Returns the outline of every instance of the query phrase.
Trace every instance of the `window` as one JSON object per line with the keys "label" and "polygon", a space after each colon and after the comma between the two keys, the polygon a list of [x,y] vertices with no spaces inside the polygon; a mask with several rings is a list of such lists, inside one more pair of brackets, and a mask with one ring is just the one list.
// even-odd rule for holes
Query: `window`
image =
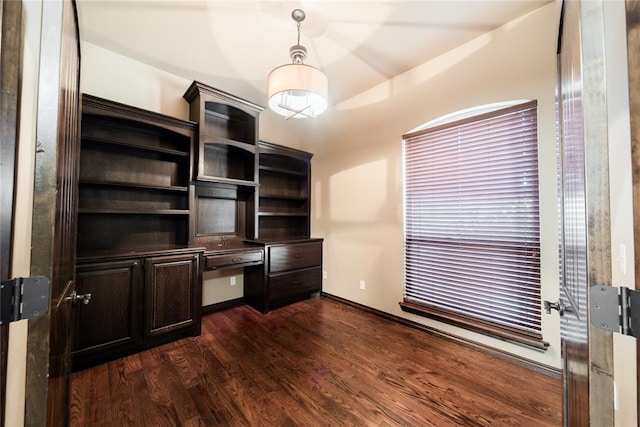
{"label": "window", "polygon": [[432,127],[404,135],[405,190],[405,237],[404,244],[405,274],[403,310],[423,315],[497,337],[540,349],[548,347],[541,335],[539,209],[538,188],[537,102],[531,101]]}

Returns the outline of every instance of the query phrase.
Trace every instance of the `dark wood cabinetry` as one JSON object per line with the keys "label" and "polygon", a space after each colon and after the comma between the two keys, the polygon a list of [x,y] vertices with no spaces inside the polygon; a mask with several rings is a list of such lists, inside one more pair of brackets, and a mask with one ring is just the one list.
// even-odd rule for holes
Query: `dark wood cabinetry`
{"label": "dark wood cabinetry", "polygon": [[273,309],[308,297],[322,290],[322,239],[310,238],[311,174],[311,154],[306,152],[262,141],[259,144],[259,182],[258,239],[254,242],[265,246],[265,262],[261,265],[245,269],[245,301],[256,309],[265,313]]}
{"label": "dark wood cabinetry", "polygon": [[140,319],[137,313],[141,299],[140,289],[141,271],[140,260],[136,259],[127,260],[83,263],[78,265],[76,290],[80,294],[92,294],[92,299],[89,305],[81,305],[77,307],[77,322],[74,357],[96,354],[132,344],[141,337],[141,329],[137,323]]}
{"label": "dark wood cabinetry", "polygon": [[200,265],[201,249],[186,249],[175,252],[137,253],[137,257],[112,256],[108,258],[83,260],[79,262],[77,269],[77,290],[79,294],[91,293],[90,304],[78,306],[76,335],[73,356],[74,369],[80,369],[119,357],[175,339],[199,334],[201,310]]}
{"label": "dark wood cabinetry", "polygon": [[308,297],[313,294],[321,291],[322,279],[322,239],[304,239],[300,240],[271,242],[263,242],[265,249],[265,261],[263,265],[245,269],[245,301],[258,310],[265,313],[273,309]]}
{"label": "dark wood cabinetry", "polygon": [[259,142],[259,180],[260,184],[259,197],[259,239],[295,239],[308,238],[310,234],[310,164],[311,154],[301,151],[265,142]]}
{"label": "dark wood cabinetry", "polygon": [[145,328],[145,335],[154,336],[185,327],[193,327],[198,334],[200,330],[200,282],[199,253],[194,254],[158,256],[145,259],[145,311],[146,315]]}
{"label": "dark wood cabinetry", "polygon": [[184,97],[190,104],[190,119],[199,123],[198,136],[199,143],[196,152],[196,179],[200,180],[226,184],[255,186],[257,182],[255,173],[258,126],[258,117],[263,108],[227,93],[195,81],[185,93]]}
{"label": "dark wood cabinetry", "polygon": [[242,246],[245,238],[254,239],[257,235],[256,210],[256,188],[258,184],[257,166],[258,154],[258,117],[263,108],[224,92],[195,81],[185,92],[184,97],[190,104],[190,119],[199,123],[197,135],[196,162],[196,191],[194,205],[196,218],[194,242],[210,250],[225,249],[221,246]]}
{"label": "dark wood cabinetry", "polygon": [[73,361],[75,369],[102,362],[173,339],[198,334],[200,330],[200,258],[203,248],[190,248],[193,225],[191,202],[194,190],[190,182],[193,146],[196,124],[83,94],[82,113],[79,182],[77,256],[77,286],[79,294],[92,294],[90,304],[79,307]]}
{"label": "dark wood cabinetry", "polygon": [[82,96],[82,112],[78,220],[78,256],[83,257],[128,252],[185,247],[190,243],[190,196],[191,150],[195,132],[195,124],[138,109],[87,95]]}
{"label": "dark wood cabinetry", "polygon": [[79,307],[73,362],[76,370],[172,340],[200,333],[202,270],[245,268],[244,299],[263,313],[321,291],[322,271],[322,240],[310,238],[310,153],[258,140],[258,118],[261,107],[195,81],[183,96],[190,104],[190,121],[184,121],[87,95],[83,95],[79,179],[77,293],[93,295],[90,304]]}

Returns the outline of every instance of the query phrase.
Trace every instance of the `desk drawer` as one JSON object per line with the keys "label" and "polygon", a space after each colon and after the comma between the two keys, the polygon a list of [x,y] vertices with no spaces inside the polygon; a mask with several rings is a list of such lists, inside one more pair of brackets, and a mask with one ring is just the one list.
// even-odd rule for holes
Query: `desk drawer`
{"label": "desk drawer", "polygon": [[279,246],[274,246],[270,248],[270,258],[269,273],[274,273],[297,269],[320,266],[322,262],[322,242],[315,242],[311,243],[292,244]]}
{"label": "desk drawer", "polygon": [[321,266],[309,269],[301,270],[289,273],[274,275],[269,277],[269,303],[282,301],[300,296],[305,296],[321,290],[321,279],[322,281]]}
{"label": "desk drawer", "polygon": [[217,255],[205,255],[205,266],[206,270],[212,270],[227,267],[244,265],[249,263],[254,264],[258,264],[263,262],[263,250],[255,250],[257,251],[252,251],[232,253]]}

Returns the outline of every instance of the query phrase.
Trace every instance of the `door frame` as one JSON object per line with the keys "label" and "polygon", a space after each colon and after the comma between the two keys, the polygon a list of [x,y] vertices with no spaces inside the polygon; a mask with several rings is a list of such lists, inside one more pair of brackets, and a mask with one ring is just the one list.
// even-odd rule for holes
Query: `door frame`
{"label": "door frame", "polygon": [[[1,184],[0,189],[0,280],[9,280],[12,276],[13,217],[15,196],[15,179],[17,155],[19,103],[22,49],[22,1],[3,2],[0,6],[0,89],[2,94],[0,98],[1,117],[0,126],[0,180]],[[0,328],[0,426],[4,426],[5,421],[6,389],[9,324],[2,324]]]}
{"label": "door frame", "polygon": [[[584,128],[586,204],[585,216],[588,225],[587,236],[588,286],[612,286],[612,266],[610,193],[612,186],[620,183],[610,181],[609,156],[610,126],[609,106],[611,94],[607,90],[605,65],[607,61],[611,62],[611,52],[606,52],[605,41],[610,36],[605,25],[606,6],[604,1],[564,1],[577,7],[580,22],[582,65],[582,102],[584,110]],[[583,367],[588,383],[584,385],[589,395],[588,408],[583,408],[589,417],[583,420],[565,419],[565,425],[614,425],[616,418],[614,407],[614,356],[619,349],[614,348],[613,334],[596,328],[588,321],[588,362]],[[640,225],[637,220],[640,211],[640,146],[638,133],[640,126],[640,98],[630,90],[640,84],[640,58],[635,57],[640,47],[640,7],[637,0],[629,0],[621,4],[626,11],[627,35],[627,51],[630,104],[629,110],[631,125],[633,200],[633,225],[629,224],[634,229],[635,287],[640,284]],[[640,346],[636,342],[636,369],[640,364]],[[620,402],[629,402],[629,396],[625,395]],[[633,378],[637,388],[640,383],[639,378]],[[570,405],[572,389],[571,385],[568,389]],[[638,401],[638,392],[630,399]],[[624,21],[617,20],[615,24],[624,25]],[[636,416],[640,420],[640,404]]]}
{"label": "door frame", "polygon": [[[582,42],[582,75],[583,95],[586,193],[587,246],[587,286],[612,286],[610,200],[607,92],[605,62],[605,48],[604,1],[580,1],[580,27]],[[589,356],[588,372],[589,400],[589,423],[596,426],[615,425],[614,398],[613,334],[596,327],[587,319],[588,324]],[[588,305],[588,296],[584,303]]]}
{"label": "door frame", "polygon": [[[633,186],[632,188],[633,198],[634,237],[635,285],[636,290],[640,290],[640,94],[630,88],[640,88],[640,1],[625,1],[626,14],[627,54],[629,89],[629,108],[631,145],[632,177]],[[636,391],[637,419],[640,420],[640,373],[640,340],[636,341]]]}

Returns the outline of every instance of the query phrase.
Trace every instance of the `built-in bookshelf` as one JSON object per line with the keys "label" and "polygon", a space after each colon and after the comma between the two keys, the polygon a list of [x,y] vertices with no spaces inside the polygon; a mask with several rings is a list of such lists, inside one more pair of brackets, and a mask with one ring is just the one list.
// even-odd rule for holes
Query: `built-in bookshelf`
{"label": "built-in bookshelf", "polygon": [[258,226],[260,239],[286,239],[309,238],[310,232],[310,164],[311,154],[301,151],[261,141],[259,145],[259,197]]}

